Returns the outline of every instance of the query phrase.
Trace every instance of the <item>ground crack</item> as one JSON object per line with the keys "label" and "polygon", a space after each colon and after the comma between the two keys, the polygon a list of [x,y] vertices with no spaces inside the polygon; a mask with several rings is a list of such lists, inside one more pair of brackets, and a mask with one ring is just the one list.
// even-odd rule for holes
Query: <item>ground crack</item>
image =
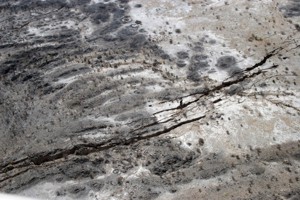
{"label": "ground crack", "polygon": [[[199,101],[202,97],[206,96],[210,96],[213,92],[218,91],[231,86],[240,82],[242,82],[246,79],[254,77],[266,71],[259,70],[258,71],[250,74],[244,74],[233,80],[225,81],[211,89],[207,88],[208,89],[200,92],[202,93],[195,93],[185,96],[186,97],[194,96],[198,94],[201,94],[201,96],[194,100],[186,103],[182,103],[178,106],[177,107],[164,110],[154,113],[154,115],[174,110],[182,109],[190,105]],[[250,72],[259,67],[263,65],[272,57],[278,54],[283,48],[281,47],[272,51],[265,56],[261,61],[250,67],[246,68],[243,72]],[[267,69],[270,70],[268,69],[273,69],[278,67],[278,65],[273,65]],[[182,99],[178,99],[176,99],[181,101],[179,102],[182,102]]]}
{"label": "ground crack", "polygon": [[[0,174],[3,174],[15,170],[13,169],[27,168],[39,166],[46,163],[51,163],[59,160],[60,159],[65,158],[69,155],[87,155],[96,152],[105,150],[121,145],[130,145],[140,141],[152,138],[169,132],[183,125],[197,121],[206,117],[206,115],[201,116],[177,123],[169,127],[166,127],[156,132],[147,134],[139,133],[136,136],[129,139],[116,138],[112,138],[106,141],[99,143],[95,143],[79,144],[75,145],[68,149],[56,149],[52,151],[48,152],[40,152],[40,153],[28,156],[20,160],[0,165]],[[190,105],[199,101],[202,97],[206,96],[210,96],[213,92],[218,91],[243,81],[246,79],[254,77],[260,74],[266,72],[260,69],[258,71],[248,74],[244,74],[237,77],[236,79],[223,82],[221,84],[214,87],[210,89],[205,90],[200,93],[195,93],[192,95],[203,94],[195,100],[185,103],[181,102],[179,106],[169,109],[158,112],[153,115],[163,112],[174,110],[180,110],[185,108]],[[277,54],[283,48],[279,48],[272,51],[265,56],[261,61],[250,67],[245,69],[244,72],[250,72],[259,67],[263,65],[272,57]],[[162,122],[155,122],[138,128],[138,130],[149,127],[162,124],[170,121],[174,118],[170,118],[172,119]],[[279,67],[278,65],[274,65],[268,69]],[[0,181],[2,182],[8,179],[8,176]],[[216,103],[222,100],[219,99],[212,103]]]}
{"label": "ground crack", "polygon": [[[62,158],[64,158],[70,155],[79,155],[81,156],[100,151],[106,150],[112,148],[116,146],[124,145],[125,146],[133,144],[137,142],[159,136],[167,133],[183,125],[197,121],[206,117],[205,115],[198,117],[184,121],[183,121],[160,131],[155,132],[151,134],[140,135],[126,140],[113,138],[108,141],[102,143],[98,143],[78,144],[69,149],[57,149],[51,152],[42,152],[35,155],[30,156],[25,159],[18,161],[2,165],[0,173],[6,173],[15,169],[28,167],[35,166],[39,166],[46,163],[53,162]],[[0,181],[1,182],[6,181],[4,180],[10,179],[6,177]],[[17,175],[21,175],[18,172]],[[10,176],[15,177],[16,175]]]}

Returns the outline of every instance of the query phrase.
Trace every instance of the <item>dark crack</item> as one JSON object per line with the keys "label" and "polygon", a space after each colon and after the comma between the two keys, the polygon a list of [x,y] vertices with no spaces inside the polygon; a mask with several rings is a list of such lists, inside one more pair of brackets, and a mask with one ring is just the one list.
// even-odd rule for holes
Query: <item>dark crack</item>
{"label": "dark crack", "polygon": [[[1,165],[1,169],[0,173],[6,173],[15,169],[20,168],[32,166],[37,166],[52,162],[66,157],[69,155],[86,155],[90,154],[94,152],[106,150],[120,145],[130,145],[139,141],[149,139],[160,135],[165,134],[181,126],[201,119],[206,116],[199,117],[184,121],[176,124],[168,128],[149,134],[145,135],[141,135],[141,133],[136,136],[126,140],[117,138],[113,138],[106,141],[100,143],[96,143],[78,144],[68,149],[57,149],[50,152],[43,152],[29,156],[21,160]],[[190,105],[199,101],[202,97],[206,96],[210,96],[213,92],[222,90],[233,85],[241,82],[248,78],[252,78],[264,72],[263,70],[257,70],[259,71],[249,74],[245,74],[233,80],[223,82],[219,85],[201,92],[201,96],[194,100],[186,103],[180,103],[180,105],[175,108],[168,109],[155,113],[153,115],[160,113],[174,110],[178,110],[183,109]],[[261,61],[250,67],[245,69],[244,72],[250,72],[255,69],[263,65],[272,57],[278,53],[283,48],[279,48],[272,51],[264,57]],[[156,122],[146,125],[134,130],[135,131],[147,128],[152,126],[161,125],[168,122],[172,120],[171,118],[163,122]],[[218,99],[212,102],[217,103],[221,101],[221,99]],[[270,68],[275,68],[279,66],[274,65]],[[192,94],[197,95],[198,93]],[[1,180],[1,182],[5,180]]]}
{"label": "dark crack", "polygon": [[[184,121],[176,124],[168,128],[164,128],[163,130],[155,132],[151,134],[133,137],[127,140],[122,140],[115,138],[109,140],[101,143],[78,144],[69,149],[57,149],[51,152],[44,152],[33,155],[21,160],[6,164],[2,164],[0,173],[6,173],[15,169],[20,168],[43,165],[43,164],[55,161],[66,157],[70,155],[87,155],[92,153],[101,151],[109,149],[117,146],[124,145],[131,145],[142,140],[145,140],[165,134],[183,125],[197,121],[206,117],[205,115],[199,117]],[[7,180],[9,178],[3,178],[0,182]],[[17,173],[18,175],[21,173]]]}
{"label": "dark crack", "polygon": [[[194,96],[198,94],[201,94],[201,96],[194,100],[186,103],[182,103],[178,106],[177,107],[164,110],[154,113],[154,115],[174,110],[182,109],[194,103],[198,102],[201,98],[206,96],[210,96],[213,92],[222,90],[235,84],[242,82],[247,79],[259,75],[266,71],[260,70],[256,72],[251,74],[244,74],[244,75],[232,80],[223,82],[219,85],[211,89],[208,89],[199,93],[195,93],[185,96],[186,97]],[[283,48],[280,47],[272,51],[265,56],[261,61],[250,67],[246,68],[243,72],[250,72],[265,64],[269,59],[279,53],[279,51],[283,49]],[[278,67],[278,65],[274,65],[267,69],[273,69]]]}
{"label": "dark crack", "polygon": [[300,112],[300,109],[296,107],[289,104],[285,103],[281,101],[276,101],[271,99],[267,99],[267,101],[271,102],[271,103],[276,105],[277,107],[278,105],[283,107],[290,108],[298,112]]}

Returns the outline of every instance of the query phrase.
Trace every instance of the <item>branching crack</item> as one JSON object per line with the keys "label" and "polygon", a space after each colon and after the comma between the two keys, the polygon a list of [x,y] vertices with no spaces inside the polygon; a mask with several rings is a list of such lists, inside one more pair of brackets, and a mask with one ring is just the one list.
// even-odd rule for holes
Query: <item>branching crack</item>
{"label": "branching crack", "polygon": [[[4,179],[0,180],[0,183],[10,178],[4,173],[11,172],[16,169],[20,169],[36,167],[46,164],[51,164],[60,161],[60,159],[65,158],[69,155],[89,155],[89,154],[109,149],[118,146],[127,145],[131,145],[139,141],[145,140],[165,134],[183,125],[197,121],[206,117],[205,113],[204,115],[183,121],[177,123],[176,120],[173,116],[166,120],[161,122],[157,121],[140,127],[132,131],[137,131],[145,128],[160,125],[166,126],[162,130],[146,133],[148,132],[137,132],[134,137],[128,139],[120,138],[112,138],[108,140],[97,143],[83,143],[77,144],[69,148],[65,149],[57,149],[50,151],[46,152],[42,152],[32,155],[27,156],[27,157],[20,160],[0,165],[0,174],[4,175]],[[208,97],[212,95],[215,91],[219,91],[231,86],[235,84],[243,81],[246,79],[254,77],[266,71],[259,69],[253,73],[252,71],[265,64],[268,60],[279,52],[283,48],[278,48],[267,54],[261,61],[250,67],[245,69],[243,74],[231,80],[222,82],[222,83],[214,87],[201,92],[192,94],[193,96],[201,94],[201,96],[192,101],[184,103],[180,102],[180,105],[174,108],[167,109],[156,113],[154,115],[165,112],[175,110],[182,110],[194,103],[197,103],[201,98],[206,96]],[[168,127],[167,128],[166,123],[171,121],[173,120],[175,124]],[[218,98],[211,103],[217,103],[223,99]],[[16,172],[15,175],[9,177],[15,177],[21,173]],[[274,65],[269,69],[278,67],[278,65]]]}

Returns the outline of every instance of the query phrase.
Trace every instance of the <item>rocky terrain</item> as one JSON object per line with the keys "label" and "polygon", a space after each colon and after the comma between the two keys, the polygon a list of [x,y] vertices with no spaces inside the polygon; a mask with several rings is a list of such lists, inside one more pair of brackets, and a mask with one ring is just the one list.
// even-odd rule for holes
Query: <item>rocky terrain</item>
{"label": "rocky terrain", "polygon": [[120,0],[0,0],[0,191],[41,199],[86,199],[90,200],[109,199],[250,199],[300,199],[300,65],[300,0]]}

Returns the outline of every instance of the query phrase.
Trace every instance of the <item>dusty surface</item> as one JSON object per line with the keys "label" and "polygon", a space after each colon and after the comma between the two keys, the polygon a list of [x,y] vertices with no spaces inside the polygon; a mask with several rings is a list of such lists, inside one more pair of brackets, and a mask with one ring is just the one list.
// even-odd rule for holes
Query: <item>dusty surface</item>
{"label": "dusty surface", "polygon": [[12,1],[0,1],[1,20],[0,59],[0,191],[44,199],[293,199],[300,199],[300,78],[300,2],[296,0],[224,0],[153,0],[149,1],[127,0],[16,0]]}

